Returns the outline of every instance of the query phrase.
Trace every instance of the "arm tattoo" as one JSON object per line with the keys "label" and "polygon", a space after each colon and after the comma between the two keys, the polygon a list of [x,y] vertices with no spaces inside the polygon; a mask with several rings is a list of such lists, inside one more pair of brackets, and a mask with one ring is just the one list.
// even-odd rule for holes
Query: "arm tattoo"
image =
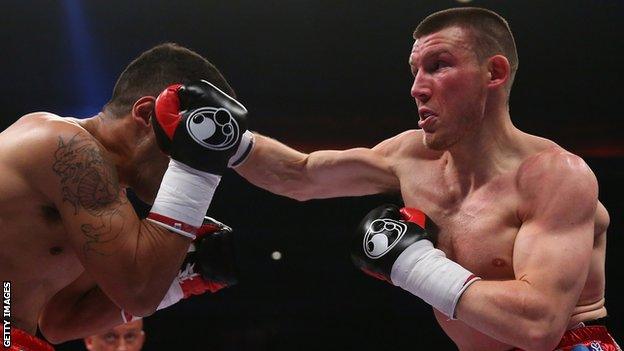
{"label": "arm tattoo", "polygon": [[[125,222],[119,207],[127,203],[127,199],[120,197],[120,188],[115,168],[108,160],[104,159],[98,146],[94,144],[93,140],[77,132],[68,142],[59,136],[58,147],[55,153],[55,161],[53,165],[53,170],[61,179],[63,201],[67,201],[73,206],[75,215],[82,209],[94,217],[94,223],[86,223],[81,225],[81,230],[86,239],[83,249],[85,253],[92,252],[102,255],[110,255],[103,245],[117,239],[122,232]],[[112,228],[113,217],[121,217],[121,228]]]}

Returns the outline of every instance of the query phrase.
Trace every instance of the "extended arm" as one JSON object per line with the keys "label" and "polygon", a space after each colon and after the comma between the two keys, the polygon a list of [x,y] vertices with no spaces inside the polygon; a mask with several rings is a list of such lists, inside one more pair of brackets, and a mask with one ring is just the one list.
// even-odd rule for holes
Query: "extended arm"
{"label": "extended arm", "polygon": [[248,159],[241,165],[235,168],[238,173],[255,185],[277,194],[290,197],[302,201],[315,198],[327,198],[345,196],[359,196],[398,190],[398,181],[391,164],[390,158],[397,147],[399,136],[385,141],[371,149],[357,148],[342,151],[330,150],[317,151],[307,154],[297,151],[278,141],[255,133],[255,145]]}

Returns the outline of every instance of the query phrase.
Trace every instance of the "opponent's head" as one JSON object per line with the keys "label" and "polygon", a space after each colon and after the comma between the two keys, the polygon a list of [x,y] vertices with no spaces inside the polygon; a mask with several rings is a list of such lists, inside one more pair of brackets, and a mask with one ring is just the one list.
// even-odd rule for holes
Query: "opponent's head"
{"label": "opponent's head", "polygon": [[454,8],[435,13],[425,18],[417,27],[413,35],[415,40],[409,61],[414,78],[411,93],[419,107],[420,124],[425,132],[425,144],[434,149],[445,149],[456,143],[464,133],[474,129],[486,114],[486,109],[493,110],[507,107],[509,95],[518,64],[518,58],[514,39],[508,24],[501,16],[489,10],[478,8]]}
{"label": "opponent's head", "polygon": [[103,109],[115,117],[122,117],[133,112],[133,110],[142,98],[149,97],[154,98],[168,86],[178,83],[183,84],[203,79],[208,81],[231,96],[235,96],[234,92],[223,76],[215,66],[203,57],[191,50],[173,43],[165,43],[156,46],[142,53],[126,67],[117,80],[110,100]]}
{"label": "opponent's head", "polygon": [[143,330],[143,320],[137,320],[117,326],[102,334],[99,334],[87,337],[84,340],[87,350],[92,351],[137,351],[142,349],[145,339],[145,334]]}
{"label": "opponent's head", "polygon": [[126,164],[131,165],[129,184],[141,200],[148,202],[152,202],[155,196],[162,177],[167,167],[169,159],[158,149],[150,122],[150,118],[153,112],[156,97],[168,86],[179,83],[184,84],[202,79],[208,81],[231,96],[235,96],[234,91],[216,67],[205,58],[191,50],[173,43],[165,43],[156,46],[142,53],[126,67],[117,80],[110,100],[104,107],[104,117],[125,122],[124,128],[129,130],[126,134],[132,145],[132,154]]}

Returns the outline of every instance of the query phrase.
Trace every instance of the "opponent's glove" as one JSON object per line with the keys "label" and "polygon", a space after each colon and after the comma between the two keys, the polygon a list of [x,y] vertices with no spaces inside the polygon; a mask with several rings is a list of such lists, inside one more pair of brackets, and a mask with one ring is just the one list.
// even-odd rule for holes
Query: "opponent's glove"
{"label": "opponent's glove", "polygon": [[[238,270],[236,266],[231,235],[232,229],[226,225],[206,216],[203,225],[199,228],[196,239],[191,243],[186,257],[176,277],[156,310],[163,309],[191,296],[203,294],[207,292],[214,293],[224,288],[237,284],[238,280]],[[139,318],[122,311],[122,316],[125,323]]]}
{"label": "opponent's glove", "polygon": [[208,82],[203,80],[195,83],[185,85],[175,84],[166,89],[156,98],[155,108],[151,120],[157,142],[162,151],[171,156],[170,164],[164,176],[157,196],[148,219],[177,233],[192,238],[206,213],[222,174],[228,166],[237,166],[249,153],[253,144],[253,133],[246,131],[246,117],[247,111],[244,106]]}
{"label": "opponent's glove", "polygon": [[462,293],[468,286],[479,278],[458,264],[446,258],[444,252],[433,247],[436,238],[433,236],[435,226],[423,212],[413,208],[399,208],[394,205],[382,205],[368,213],[358,226],[352,245],[351,258],[355,265],[368,274],[402,288],[421,298],[432,306],[453,319],[456,305]]}

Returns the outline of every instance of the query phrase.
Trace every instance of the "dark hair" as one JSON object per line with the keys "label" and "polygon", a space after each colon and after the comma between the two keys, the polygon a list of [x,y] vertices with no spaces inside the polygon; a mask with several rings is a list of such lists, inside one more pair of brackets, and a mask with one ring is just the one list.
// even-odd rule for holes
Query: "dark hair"
{"label": "dark hair", "polygon": [[420,22],[413,34],[414,39],[436,32],[446,28],[455,26],[466,29],[471,33],[473,41],[473,47],[477,58],[481,61],[494,55],[501,54],[507,58],[511,67],[509,88],[511,87],[518,67],[518,56],[514,38],[508,23],[503,17],[492,11],[486,9],[473,7],[465,7],[461,8],[453,8],[437,12],[430,15]]}
{"label": "dark hair", "polygon": [[104,106],[105,110],[110,112],[113,116],[120,117],[130,112],[135,102],[143,96],[156,96],[169,85],[178,83],[183,84],[202,79],[207,80],[231,96],[235,96],[233,90],[216,67],[203,57],[191,50],[173,43],[165,43],[156,46],[144,52],[127,66],[117,80],[110,101]]}

